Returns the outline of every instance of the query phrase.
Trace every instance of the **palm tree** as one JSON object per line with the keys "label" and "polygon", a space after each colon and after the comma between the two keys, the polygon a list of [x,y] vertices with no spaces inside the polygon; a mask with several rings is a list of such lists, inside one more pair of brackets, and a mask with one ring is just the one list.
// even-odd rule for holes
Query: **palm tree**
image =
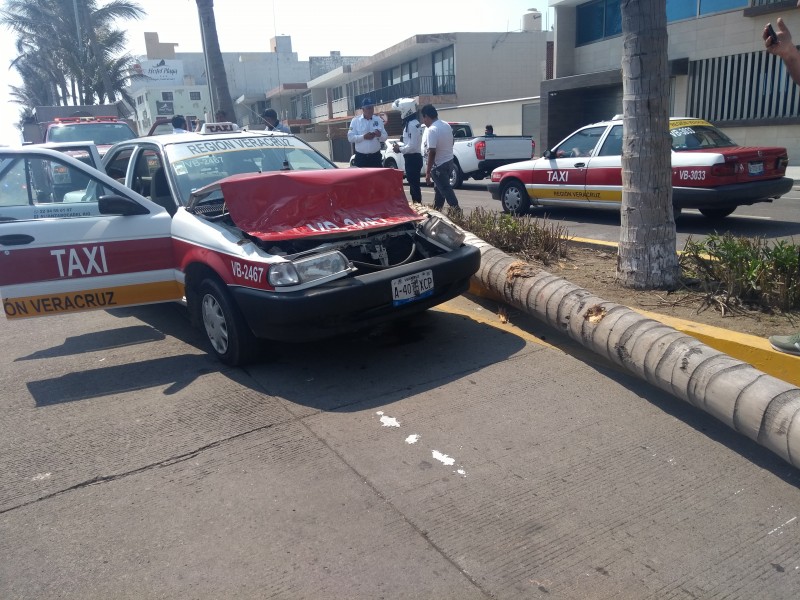
{"label": "palm tree", "polygon": [[196,0],[204,46],[204,50],[206,54],[209,73],[207,75],[211,84],[214,108],[218,110],[223,110],[230,120],[234,118],[235,113],[228,85],[227,78],[220,48],[216,27],[214,12],[213,0]]}
{"label": "palm tree", "polygon": [[[114,0],[101,7],[93,0],[8,0],[4,10],[0,12],[0,24],[16,33],[18,55],[12,62],[12,67],[19,70],[23,64],[37,65],[40,72],[47,75],[54,90],[55,104],[90,104],[106,99],[114,103],[117,94],[121,94],[127,81],[123,78],[115,82],[111,76],[113,67],[122,58],[123,63],[131,62],[132,58],[124,53],[126,32],[113,27],[118,19],[139,19],[145,14],[137,4],[123,0]],[[23,88],[28,84],[23,75]]]}
{"label": "palm tree", "polygon": [[669,132],[669,99],[667,49],[666,0],[622,0],[620,4],[622,18],[623,48],[622,64],[624,129],[622,163],[623,190],[620,237],[617,266],[617,277],[624,286],[642,289],[675,289],[680,274],[676,250],[676,231],[672,203],[671,168],[671,140]]}

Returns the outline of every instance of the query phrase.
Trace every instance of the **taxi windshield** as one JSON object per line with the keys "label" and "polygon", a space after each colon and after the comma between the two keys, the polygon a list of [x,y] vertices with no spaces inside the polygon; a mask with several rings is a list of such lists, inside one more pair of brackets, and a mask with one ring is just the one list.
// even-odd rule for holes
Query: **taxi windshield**
{"label": "taxi windshield", "polygon": [[131,128],[125,123],[90,123],[68,124],[49,127],[47,137],[49,142],[66,142],[91,141],[99,145],[109,145],[136,137]]}
{"label": "taxi windshield", "polygon": [[671,122],[670,127],[670,132],[672,139],[672,149],[679,152],[693,150],[708,150],[732,147],[738,145],[721,131],[710,124],[703,121],[693,121]]}
{"label": "taxi windshield", "polygon": [[261,134],[250,137],[236,136],[194,140],[190,142],[171,144],[166,147],[166,153],[175,176],[182,202],[187,203],[190,194],[194,191],[228,176],[247,173],[257,173],[286,170],[316,170],[337,168],[333,164],[299,139],[292,136],[274,136]]}

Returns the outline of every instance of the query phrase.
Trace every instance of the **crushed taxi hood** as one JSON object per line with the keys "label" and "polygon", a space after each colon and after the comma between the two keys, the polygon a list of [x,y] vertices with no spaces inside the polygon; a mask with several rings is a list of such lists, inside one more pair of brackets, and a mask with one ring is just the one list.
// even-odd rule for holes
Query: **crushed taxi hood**
{"label": "crushed taxi hood", "polygon": [[245,232],[264,241],[273,241],[313,236],[325,236],[391,227],[403,223],[423,219],[409,206],[402,184],[402,172],[392,169],[358,169],[353,168],[312,171],[286,171],[232,176],[217,182],[221,189],[231,218],[236,225]]}

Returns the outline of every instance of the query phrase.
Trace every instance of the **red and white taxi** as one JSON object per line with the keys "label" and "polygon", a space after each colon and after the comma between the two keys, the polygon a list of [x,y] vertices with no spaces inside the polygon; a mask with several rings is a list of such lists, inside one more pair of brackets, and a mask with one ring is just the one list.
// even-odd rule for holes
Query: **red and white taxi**
{"label": "red and white taxi", "polygon": [[53,122],[48,124],[45,133],[45,142],[52,143],[91,141],[95,144],[101,157],[115,143],[137,137],[132,128],[124,121],[112,116],[100,116],[96,117],[72,117],[56,118]]}
{"label": "red and white taxi", "polygon": [[[461,294],[479,265],[480,251],[463,243],[463,234],[436,217],[418,214],[410,207],[402,187],[402,173],[388,169],[340,169],[295,136],[211,126],[204,132],[141,138],[113,146],[104,159],[105,174],[61,152],[32,146],[15,149],[0,148],[0,293],[6,318],[15,319],[185,299],[194,322],[202,324],[214,354],[225,363],[238,364],[254,356],[256,338],[296,341],[326,337],[421,311]],[[81,187],[56,196],[51,179],[31,177],[33,173],[57,171],[70,175],[63,180],[81,183]]]}
{"label": "red and white taxi", "polygon": [[[711,124],[701,119],[673,118],[669,120],[672,140],[672,177],[674,210],[676,217],[684,207],[697,209],[706,217],[716,219],[730,215],[738,206],[770,201],[791,191],[793,180],[784,176],[788,160],[786,149],[779,147],[747,147],[738,145]],[[610,121],[588,125],[576,131],[539,159],[506,165],[493,170],[488,188],[493,198],[501,200],[504,210],[516,214],[526,214],[532,206],[555,206],[620,208],[622,199],[622,182],[621,161],[623,134],[623,121],[617,117]]]}

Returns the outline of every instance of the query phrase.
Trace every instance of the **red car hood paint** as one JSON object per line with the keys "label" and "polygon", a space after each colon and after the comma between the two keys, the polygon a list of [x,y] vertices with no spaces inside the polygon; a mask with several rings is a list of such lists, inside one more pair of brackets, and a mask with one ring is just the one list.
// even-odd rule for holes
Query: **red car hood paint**
{"label": "red car hood paint", "polygon": [[409,206],[402,184],[403,172],[392,169],[331,169],[315,171],[292,171],[237,175],[219,181],[232,221],[243,231],[264,241],[274,241],[314,236],[327,236],[392,227],[399,224],[424,219]]}

